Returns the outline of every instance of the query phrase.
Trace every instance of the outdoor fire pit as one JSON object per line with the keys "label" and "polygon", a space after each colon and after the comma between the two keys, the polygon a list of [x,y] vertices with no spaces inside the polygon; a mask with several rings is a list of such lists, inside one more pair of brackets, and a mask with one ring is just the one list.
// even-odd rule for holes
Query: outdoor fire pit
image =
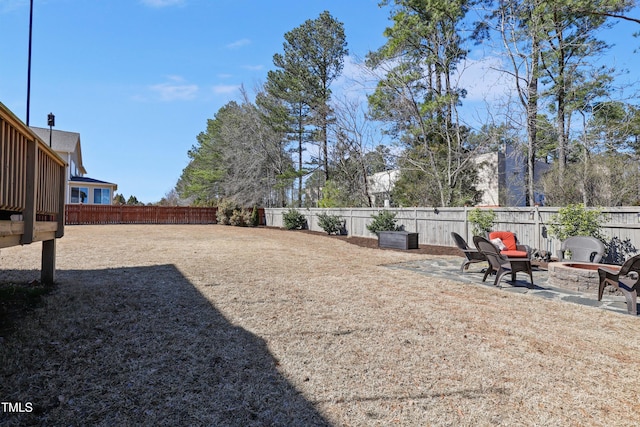
{"label": "outdoor fire pit", "polygon": [[605,266],[609,268],[616,267],[608,264],[585,263],[575,262],[552,262],[548,264],[548,284],[551,286],[583,292],[593,293],[597,296],[599,284],[598,267]]}

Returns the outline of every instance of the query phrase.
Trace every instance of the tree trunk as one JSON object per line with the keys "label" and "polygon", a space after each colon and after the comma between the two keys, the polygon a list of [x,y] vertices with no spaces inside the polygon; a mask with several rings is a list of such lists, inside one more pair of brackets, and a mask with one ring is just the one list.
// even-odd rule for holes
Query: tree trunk
{"label": "tree trunk", "polygon": [[556,121],[558,136],[558,147],[559,177],[558,184],[561,188],[564,184],[565,167],[567,156],[566,152],[567,140],[565,129],[565,104],[566,100],[565,77],[566,61],[565,57],[564,40],[562,28],[556,28],[557,40],[557,49],[558,53],[557,62],[558,73],[556,85],[557,89],[556,95],[557,111]]}
{"label": "tree trunk", "polygon": [[532,70],[527,89],[527,132],[528,136],[527,175],[527,197],[529,206],[535,205],[535,193],[534,189],[535,177],[535,164],[537,145],[537,125],[538,103],[538,85],[539,63],[539,42],[537,34],[534,33],[532,43],[532,51],[531,56],[532,66]]}
{"label": "tree trunk", "polygon": [[297,207],[302,207],[303,179],[302,173],[303,167],[303,155],[302,157],[304,134],[304,130],[303,117],[302,106],[300,106],[298,113],[298,165],[298,182]]}

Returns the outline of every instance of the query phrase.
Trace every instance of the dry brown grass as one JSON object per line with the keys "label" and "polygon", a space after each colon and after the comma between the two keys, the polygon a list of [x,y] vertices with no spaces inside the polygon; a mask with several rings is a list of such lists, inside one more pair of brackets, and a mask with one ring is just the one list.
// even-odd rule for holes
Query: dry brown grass
{"label": "dry brown grass", "polygon": [[[418,254],[361,248],[333,238],[269,229],[247,229],[219,226],[75,226],[66,228],[66,236],[58,242],[58,286],[41,307],[23,317],[0,345],[0,402],[33,402],[34,412],[20,415],[0,413],[0,424],[93,425],[343,425],[347,426],[396,425],[559,425],[637,425],[640,419],[640,394],[637,382],[640,319],[603,310],[429,278],[409,271],[384,268],[388,264],[430,257]],[[29,281],[39,276],[40,244],[0,250],[1,281]]]}

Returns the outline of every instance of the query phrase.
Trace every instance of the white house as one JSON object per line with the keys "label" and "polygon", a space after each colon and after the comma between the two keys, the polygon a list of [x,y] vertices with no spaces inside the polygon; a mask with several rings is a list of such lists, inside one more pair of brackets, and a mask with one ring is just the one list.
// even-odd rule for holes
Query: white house
{"label": "white house", "polygon": [[386,170],[388,171],[379,172],[367,177],[368,188],[373,206],[383,206],[388,207],[390,204],[391,192],[400,175],[400,170]]}
{"label": "white house", "polygon": [[[476,189],[482,192],[482,199],[476,206],[506,206],[513,207],[526,206],[526,157],[508,145],[502,150],[477,156],[474,160],[478,168],[478,178],[476,184]],[[380,200],[385,200],[385,206],[388,206],[391,192],[400,175],[401,170],[392,170],[374,174],[368,177],[369,192],[375,207],[381,205]],[[542,176],[551,166],[543,162],[536,162],[535,168],[534,187],[538,186]],[[534,191],[536,203],[544,204],[544,194]]]}
{"label": "white house", "polygon": [[117,188],[117,184],[86,177],[86,170],[83,166],[80,137],[79,133],[56,130],[50,131],[50,129],[34,127],[30,127],[33,132],[38,136],[64,159],[67,163],[67,181],[65,199],[65,204],[112,204],[113,198]]}

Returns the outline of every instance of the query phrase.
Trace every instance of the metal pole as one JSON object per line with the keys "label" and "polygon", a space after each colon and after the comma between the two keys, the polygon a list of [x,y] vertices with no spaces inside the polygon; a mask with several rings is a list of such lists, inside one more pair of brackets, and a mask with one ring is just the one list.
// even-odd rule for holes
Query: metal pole
{"label": "metal pole", "polygon": [[29,126],[30,116],[30,97],[31,75],[31,64],[32,42],[32,33],[33,11],[33,0],[30,0],[30,7],[29,30],[28,53],[28,65],[27,88],[27,93],[26,116],[26,125]]}
{"label": "metal pole", "polygon": [[55,126],[55,117],[53,113],[49,113],[47,117],[47,121],[50,128],[50,132],[49,145],[51,148],[52,144],[52,127]]}

